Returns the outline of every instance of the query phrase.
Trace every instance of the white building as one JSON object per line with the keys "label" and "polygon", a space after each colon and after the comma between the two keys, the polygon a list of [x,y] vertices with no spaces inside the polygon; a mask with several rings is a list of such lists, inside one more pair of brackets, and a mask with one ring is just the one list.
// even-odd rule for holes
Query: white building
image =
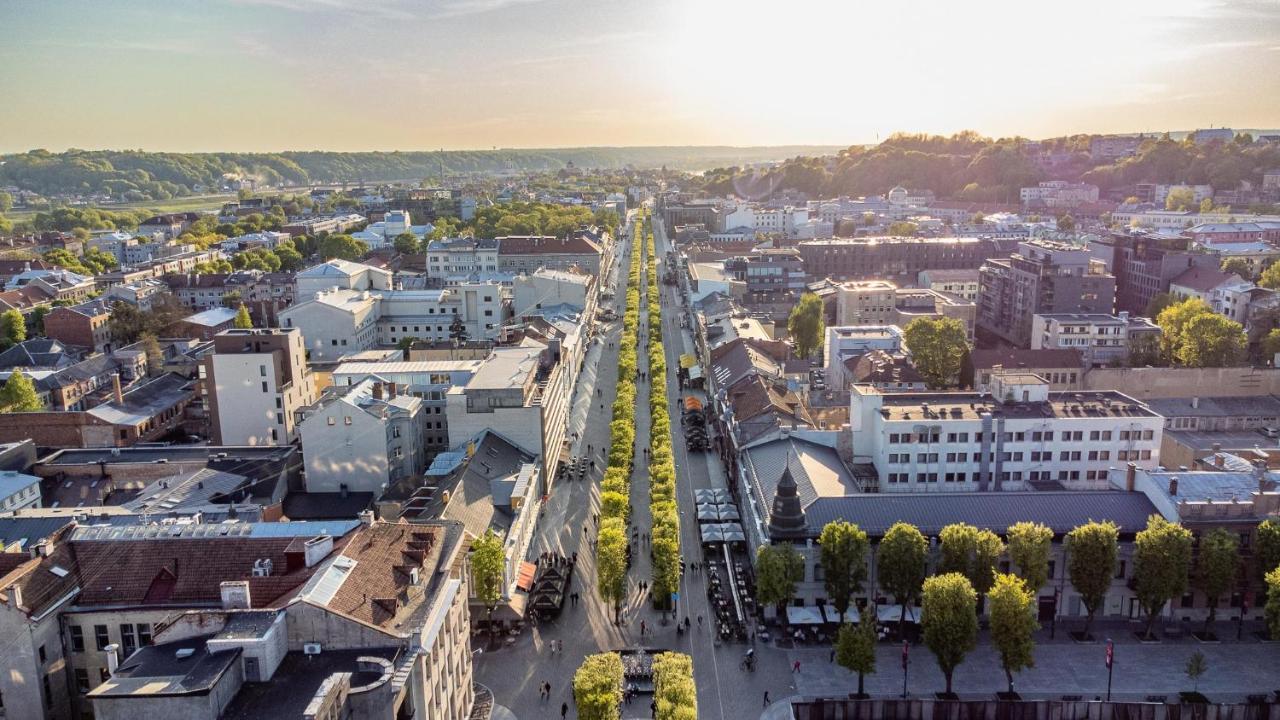
{"label": "white building", "polygon": [[372,348],[377,344],[378,336],[377,326],[380,297],[368,291],[337,289],[320,292],[310,299],[296,304],[280,312],[279,319],[283,327],[298,329],[304,341],[308,360],[312,362],[329,362],[353,352]]}
{"label": "white building", "polygon": [[592,277],[586,274],[543,268],[532,273],[515,276],[512,305],[514,317],[519,317],[546,308],[558,305],[566,305],[582,310],[594,307]]}
{"label": "white building", "polygon": [[917,283],[919,287],[926,288],[939,292],[945,292],[969,301],[976,301],[979,295],[980,287],[980,271],[976,268],[970,269],[932,269],[919,271]]}
{"label": "white building", "polygon": [[205,356],[200,370],[206,402],[209,411],[211,436],[215,445],[282,445],[292,443],[297,437],[295,411],[314,402],[316,397],[315,383],[306,365],[302,336],[298,329],[229,329],[214,337],[214,353]]}
{"label": "white building", "polygon": [[1047,486],[1071,489],[1106,489],[1108,469],[1130,461],[1144,468],[1157,467],[1164,419],[1139,402],[1118,392],[1049,393],[1046,381],[1036,375],[1009,373],[992,377],[992,394],[964,392],[886,394],[864,385],[853,385],[850,418],[852,447],[855,462],[875,465],[881,492],[945,492],[983,490],[1021,490]]}
{"label": "white building", "polygon": [[[789,237],[795,237],[800,229],[809,222],[809,212],[807,208],[787,207],[770,209],[758,208],[746,203],[741,203],[722,216],[723,227],[718,230],[726,230],[743,227],[751,229],[758,233],[779,233]],[[810,233],[814,232],[814,228],[810,228]]]}
{"label": "white building", "polygon": [[421,474],[425,467],[426,454],[424,444],[426,418],[423,401],[417,397],[400,393],[396,384],[374,375],[368,375],[353,385],[334,386],[314,405],[299,411],[299,428],[305,465],[305,485],[308,492],[370,492],[378,494],[399,480]]}
{"label": "white building", "polygon": [[1084,361],[1091,366],[1113,365],[1124,362],[1128,357],[1130,347],[1136,337],[1145,334],[1159,339],[1161,329],[1147,318],[1131,317],[1125,311],[1116,315],[1081,313],[1063,313],[1037,314],[1032,317],[1031,349],[1080,349]]}
{"label": "white building", "polygon": [[467,277],[483,273],[497,273],[499,265],[498,254],[498,241],[493,239],[479,239],[463,237],[431,241],[426,250],[427,260],[427,277],[446,281],[452,278]]}
{"label": "white building", "polygon": [[331,374],[333,384],[340,387],[351,386],[372,374],[397,385],[400,391],[423,400],[424,428],[424,446],[428,457],[449,448],[449,438],[446,396],[451,388],[466,385],[483,364],[484,360],[433,360],[426,361],[364,362],[344,362],[337,366]]}
{"label": "white building", "polygon": [[335,259],[309,268],[296,274],[296,300],[300,302],[313,298],[318,292],[336,289],[363,290],[390,290],[393,286],[393,274],[389,271],[358,263]]}
{"label": "white building", "polygon": [[11,471],[2,471],[0,475],[0,514],[7,513],[13,513],[26,508],[41,508],[41,494],[39,477]]}
{"label": "white building", "polygon": [[902,332],[899,327],[892,325],[869,325],[865,326],[831,326],[826,328],[823,349],[824,366],[826,370],[828,387],[839,389],[843,389],[847,383],[846,360],[862,355],[874,350],[880,350],[893,354],[901,352],[903,347]]}
{"label": "white building", "polygon": [[1251,292],[1256,286],[1251,282],[1236,275],[1213,268],[1190,268],[1169,282],[1169,293],[1179,299],[1198,298],[1208,304],[1214,311],[1242,324],[1248,319],[1249,305],[1253,298]]}
{"label": "white building", "polygon": [[1189,185],[1185,184],[1156,184],[1153,188],[1152,199],[1154,203],[1163,206],[1172,191],[1191,191],[1193,203],[1197,204],[1206,199],[1211,199],[1214,195],[1214,188],[1206,184]]}

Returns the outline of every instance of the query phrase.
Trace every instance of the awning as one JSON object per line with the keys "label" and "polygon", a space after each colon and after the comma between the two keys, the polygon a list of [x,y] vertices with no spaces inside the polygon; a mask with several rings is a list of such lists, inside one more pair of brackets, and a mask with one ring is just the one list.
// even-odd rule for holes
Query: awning
{"label": "awning", "polygon": [[[494,608],[493,620],[507,622],[515,621],[524,619],[528,600],[528,595],[522,592],[517,592],[509,599],[508,603],[500,604]],[[475,617],[475,612],[473,609],[473,617]]]}
{"label": "awning", "polygon": [[703,409],[703,404],[697,397],[689,396],[684,399],[684,409],[687,411],[699,411]]}
{"label": "awning", "polygon": [[531,589],[536,571],[536,565],[528,562],[522,562],[518,571],[517,586],[518,588],[527,592]]}
{"label": "awning", "polygon": [[703,379],[703,374],[702,369],[700,365],[694,365],[688,369],[688,374],[690,379],[692,380]]}
{"label": "awning", "polygon": [[794,625],[819,625],[824,623],[825,619],[822,614],[821,610],[817,607],[805,607],[787,606],[787,616],[789,624]]}
{"label": "awning", "polygon": [[696,357],[691,354],[682,354],[679,359],[680,368],[689,369],[698,363]]}
{"label": "awning", "polygon": [[[877,607],[877,617],[880,623],[895,623],[900,622],[902,615],[902,606],[899,604],[881,605]],[[907,622],[919,623],[919,608],[912,606],[907,606]]]}
{"label": "awning", "polygon": [[[856,624],[860,623],[860,613],[858,608],[852,606],[846,609],[843,618],[843,622],[851,624]],[[833,606],[823,606],[823,612],[828,622],[838,624],[842,622],[841,618],[836,612]]]}

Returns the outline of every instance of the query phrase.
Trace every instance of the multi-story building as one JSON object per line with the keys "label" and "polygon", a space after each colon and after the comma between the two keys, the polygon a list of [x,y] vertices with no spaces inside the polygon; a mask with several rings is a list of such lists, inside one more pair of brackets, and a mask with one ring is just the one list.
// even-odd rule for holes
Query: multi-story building
{"label": "multi-story building", "polygon": [[279,312],[293,304],[295,293],[294,274],[285,272],[264,272],[257,270],[243,270],[230,273],[200,274],[176,274],[164,276],[160,279],[180,302],[195,311],[201,311],[222,307],[238,307],[241,303],[247,308],[256,324],[264,326],[277,325]]}
{"label": "multi-story building", "polygon": [[940,292],[948,293],[969,301],[977,301],[980,287],[979,271],[976,267],[971,269],[956,269],[946,270],[942,269],[926,270],[920,272],[917,279],[918,286]]}
{"label": "multi-story building", "polygon": [[5,290],[21,290],[30,289],[38,291],[51,300],[77,303],[86,300],[96,289],[97,285],[94,278],[80,275],[73,272],[59,268],[50,270],[32,269],[13,275],[5,285]]}
{"label": "multi-story building", "polygon": [[141,236],[159,236],[164,240],[170,240],[176,238],[193,223],[200,219],[200,214],[193,212],[156,215],[140,223],[136,233]]}
{"label": "multi-story building", "polygon": [[0,474],[0,513],[16,513],[27,508],[41,508],[41,501],[40,478],[11,470],[2,470]]}
{"label": "multi-story building", "polygon": [[1144,139],[1142,136],[1103,136],[1092,138],[1090,144],[1090,154],[1093,159],[1110,161],[1135,154]]}
{"label": "multi-story building", "polygon": [[975,269],[990,258],[1006,256],[1017,246],[1013,240],[981,238],[913,238],[869,237],[855,239],[843,238],[799,242],[799,247],[807,275],[812,281],[829,277],[846,280],[869,279],[887,279],[905,284],[913,282],[924,269]]}
{"label": "multi-story building", "polygon": [[302,334],[295,328],[274,329],[234,329],[225,331],[214,337],[214,351],[204,358],[201,370],[206,405],[211,425],[210,430],[214,444],[243,445],[272,445],[292,443],[297,437],[295,412],[316,401],[316,387],[306,364]]}
{"label": "multi-story building", "polygon": [[1128,359],[1130,349],[1136,338],[1143,336],[1159,339],[1162,330],[1147,318],[1133,317],[1122,310],[1118,315],[1078,313],[1035,314],[1031,334],[1031,349],[1075,349],[1080,351],[1086,364],[1090,366],[1104,366],[1122,364]]}
{"label": "multi-story building", "polygon": [[295,277],[295,294],[298,302],[310,300],[320,293],[336,289],[359,290],[390,290],[394,287],[393,274],[389,271],[369,265],[339,259],[335,259],[314,266],[297,273]]}
{"label": "multi-story building", "polygon": [[1033,206],[1041,206],[1053,208],[1069,208],[1088,203],[1098,202],[1099,189],[1096,185],[1073,183],[1059,180],[1040,182],[1036,187],[1024,187],[1020,189],[1020,199],[1024,205]]}
{"label": "multi-story building", "polygon": [[44,317],[44,334],[67,345],[88,349],[94,352],[109,353],[114,349],[110,324],[111,310],[110,305],[102,300],[94,300],[77,305],[57,307]]}
{"label": "multi-story building", "polygon": [[1038,376],[1010,371],[993,378],[990,394],[970,392],[922,393],[884,393],[866,386],[853,385],[850,416],[854,460],[874,464],[881,492],[950,492],[966,490],[1021,490],[1041,486],[1087,489],[1105,489],[1108,468],[1129,461],[1145,468],[1157,467],[1164,420],[1144,405],[1118,392],[1050,393],[1048,383]]}
{"label": "multi-story building", "polygon": [[1251,299],[1249,291],[1256,287],[1253,283],[1235,274],[1210,267],[1193,267],[1185,271],[1170,281],[1169,294],[1180,300],[1194,298],[1202,300],[1216,312],[1243,324],[1247,318]]}
{"label": "multi-story building", "polygon": [[401,480],[421,473],[426,468],[424,442],[427,418],[423,401],[419,398],[399,391],[397,384],[374,375],[367,375],[352,385],[331,385],[315,404],[298,411],[298,424],[306,466],[305,486],[308,492],[367,492],[376,493]]}
{"label": "multi-story building", "polygon": [[159,297],[166,295],[169,291],[168,285],[160,280],[152,279],[146,279],[135,282],[111,286],[101,295],[102,299],[109,303],[124,302],[145,312],[151,310]]}
{"label": "multi-story building", "polygon": [[498,251],[498,241],[494,239],[478,239],[467,237],[455,238],[431,241],[426,248],[427,264],[427,277],[444,281],[451,278],[466,277],[481,273],[497,273],[499,268]]}
{"label": "multi-story building", "polygon": [[992,392],[994,378],[1008,372],[1036,375],[1048,383],[1050,392],[1065,392],[1083,388],[1083,378],[1087,369],[1081,351],[1077,349],[1048,349],[1034,350],[1018,348],[1003,347],[990,349],[975,348],[970,351],[961,374],[961,387],[969,387],[980,393]]}
{"label": "multi-story building", "polygon": [[563,238],[547,236],[507,236],[498,238],[498,271],[518,273],[529,273],[541,267],[558,270],[579,269],[598,277],[602,268],[607,266],[606,248],[599,244],[588,232],[576,231]]}
{"label": "multi-story building", "polygon": [[414,396],[422,401],[424,418],[423,439],[424,452],[428,458],[449,448],[449,438],[446,396],[452,387],[464,386],[484,363],[483,358],[489,353],[487,348],[479,358],[473,359],[388,362],[343,362],[331,372],[332,384],[339,387],[351,386],[367,376],[374,375],[398,386],[406,394]]}
{"label": "multi-story building", "polygon": [[456,447],[490,428],[499,428],[507,438],[526,451],[538,456],[544,481],[549,484],[555,476],[564,439],[575,371],[552,346],[496,347],[466,385],[449,388],[446,398],[450,447]]}
{"label": "multi-story building", "polygon": [[327,234],[344,233],[367,222],[366,218],[357,214],[347,214],[338,216],[323,218],[313,218],[290,223],[282,227],[281,231],[289,234],[294,237],[305,235],[316,236]]}
{"label": "multi-story building", "polygon": [[1088,249],[1046,240],[1033,240],[1020,243],[1018,253],[1007,258],[989,260],[980,270],[980,293],[977,325],[980,330],[1020,347],[1030,347],[1033,315],[1059,313],[1112,313],[1115,302],[1116,278],[1107,271],[1104,262],[1091,257]]}
{"label": "multi-story building", "polygon": [[845,387],[848,374],[845,363],[872,351],[879,350],[895,354],[902,350],[902,333],[899,327],[892,325],[866,325],[848,327],[834,326],[825,328],[825,341],[823,345],[823,365],[826,371],[827,386],[839,390]]}
{"label": "multi-story building", "polygon": [[589,316],[593,315],[596,304],[595,281],[593,277],[581,272],[541,269],[529,274],[516,275],[513,283],[512,316],[517,318],[559,305],[575,308]]}
{"label": "multi-story building", "polygon": [[921,288],[899,288],[892,282],[880,280],[842,282],[836,285],[835,306],[836,323],[841,326],[880,325],[895,325],[904,329],[914,319],[925,317],[931,318],[948,317],[958,320],[965,325],[967,335],[972,339],[977,308],[974,303],[954,295]]}
{"label": "multi-story building", "polygon": [[724,263],[725,272],[734,279],[745,283],[744,301],[749,304],[762,303],[789,303],[795,300],[804,289],[806,280],[804,265],[799,252],[794,248],[779,248],[775,249],[754,250],[751,254],[727,259]]}
{"label": "multi-story building", "polygon": [[1144,313],[1151,300],[1156,294],[1168,292],[1171,281],[1192,267],[1217,268],[1219,263],[1217,257],[1191,249],[1189,238],[1175,238],[1128,232],[1117,232],[1090,242],[1090,250],[1094,256],[1104,261],[1115,277],[1116,296],[1115,311],[1128,311],[1135,315]]}

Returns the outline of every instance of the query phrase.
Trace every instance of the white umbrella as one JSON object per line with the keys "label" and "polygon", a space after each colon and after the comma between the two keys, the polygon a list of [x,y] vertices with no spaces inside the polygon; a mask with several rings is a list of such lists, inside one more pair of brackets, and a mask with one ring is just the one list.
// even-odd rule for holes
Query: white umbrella
{"label": "white umbrella", "polygon": [[[896,623],[901,621],[902,617],[902,606],[899,604],[881,605],[877,607],[877,618],[882,623]],[[919,609],[913,606],[907,606],[907,622],[919,623]]]}

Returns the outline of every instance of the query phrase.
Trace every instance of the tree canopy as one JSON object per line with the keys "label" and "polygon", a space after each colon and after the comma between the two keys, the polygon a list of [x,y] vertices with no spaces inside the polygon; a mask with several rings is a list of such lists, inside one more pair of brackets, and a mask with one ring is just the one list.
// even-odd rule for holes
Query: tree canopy
{"label": "tree canopy", "polygon": [[1204,632],[1208,633],[1216,616],[1216,610],[1220,597],[1232,589],[1240,568],[1239,546],[1240,547],[1239,535],[1222,528],[1214,528],[1201,537],[1196,562],[1195,586],[1207,597],[1209,612],[1205,620]]}
{"label": "tree canopy", "polygon": [[624,671],[620,656],[615,652],[605,652],[587,656],[573,676],[573,695],[577,712],[577,717],[581,720],[618,720],[620,716],[620,705],[622,697]]}
{"label": "tree canopy", "polygon": [[1192,536],[1190,531],[1153,513],[1148,520],[1147,527],[1135,535],[1134,568],[1134,592],[1147,615],[1145,634],[1149,636],[1161,609],[1172,598],[1181,596],[1186,590],[1192,551]]}
{"label": "tree canopy", "polygon": [[1073,529],[1067,536],[1068,568],[1071,584],[1080,595],[1087,612],[1086,624],[1082,635],[1088,637],[1096,611],[1101,607],[1112,582],[1118,553],[1118,528],[1112,521],[1086,523]]}
{"label": "tree canopy", "polygon": [[956,383],[968,352],[968,341],[964,324],[953,318],[944,317],[934,318],[921,317],[910,322],[905,329],[903,338],[910,351],[916,367],[931,389],[943,389]]}
{"label": "tree canopy", "polygon": [[979,595],[984,595],[991,587],[999,558],[1004,549],[1004,544],[994,532],[962,523],[945,526],[941,531],[942,553],[940,573],[958,573],[965,576]]}
{"label": "tree canopy", "polygon": [[1156,321],[1162,330],[1162,344],[1167,359],[1189,367],[1219,367],[1233,365],[1243,360],[1248,340],[1241,325],[1217,313],[1204,301],[1198,298],[1190,298],[1166,306],[1158,315]]}
{"label": "tree canopy", "polygon": [[821,350],[823,344],[824,322],[822,301],[815,293],[804,293],[789,315],[787,328],[796,345],[797,354],[803,358],[811,357],[814,353]]}
{"label": "tree canopy", "polygon": [[920,592],[927,570],[928,542],[916,527],[906,523],[897,522],[885,533],[877,549],[877,580],[881,588],[893,596],[902,608],[901,620],[904,624],[907,616],[907,606]]}
{"label": "tree canopy", "polygon": [[954,669],[962,663],[966,654],[976,646],[978,627],[976,608],[977,594],[967,579],[959,573],[947,573],[929,577],[924,581],[921,620],[925,644],[934,655],[946,681],[945,693],[952,693],[952,678]]}
{"label": "tree canopy", "polygon": [[1032,592],[1038,592],[1048,579],[1048,567],[1054,533],[1050,528],[1040,523],[1020,522],[1007,528],[1008,552],[1011,564]]}
{"label": "tree canopy", "polygon": [[804,566],[803,560],[792,544],[785,543],[760,546],[757,552],[756,572],[757,580],[757,600],[764,606],[779,606],[791,600],[795,594],[796,583],[803,578]]}
{"label": "tree canopy", "polygon": [[861,611],[859,624],[842,623],[839,629],[834,645],[836,663],[852,672],[857,672],[859,680],[858,695],[864,695],[864,679],[866,674],[874,673],[876,669],[876,646],[878,642],[877,617],[874,605],[869,604]]}
{"label": "tree canopy", "polygon": [[43,410],[44,406],[39,399],[32,381],[29,377],[19,370],[14,370],[9,376],[0,392],[0,412],[33,412]]}
{"label": "tree canopy", "polygon": [[824,526],[819,539],[820,561],[823,568],[825,589],[838,614],[842,617],[848,607],[853,593],[860,592],[867,575],[866,557],[869,546],[867,534],[856,525],[842,520],[835,520]]}
{"label": "tree canopy", "polygon": [[1034,632],[1040,628],[1036,618],[1036,606],[1034,593],[1021,578],[1010,574],[1000,574],[995,577],[992,589],[988,594],[991,638],[1001,660],[1001,665],[1006,675],[1008,692],[1013,693],[1013,674],[1027,668],[1034,667]]}

